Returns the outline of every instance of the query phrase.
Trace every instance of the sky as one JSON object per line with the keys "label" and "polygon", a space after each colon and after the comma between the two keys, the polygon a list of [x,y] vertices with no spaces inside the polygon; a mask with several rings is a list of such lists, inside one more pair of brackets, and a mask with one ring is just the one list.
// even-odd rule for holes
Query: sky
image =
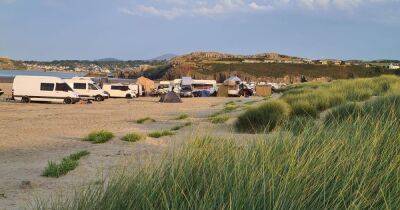
{"label": "sky", "polygon": [[400,0],[145,0],[0,0],[0,55],[21,60],[96,59],[109,57],[127,60],[154,58],[163,54],[171,53],[179,55],[195,51],[214,51],[244,55],[268,52],[272,52],[315,59],[329,58],[348,59],[400,59]]}

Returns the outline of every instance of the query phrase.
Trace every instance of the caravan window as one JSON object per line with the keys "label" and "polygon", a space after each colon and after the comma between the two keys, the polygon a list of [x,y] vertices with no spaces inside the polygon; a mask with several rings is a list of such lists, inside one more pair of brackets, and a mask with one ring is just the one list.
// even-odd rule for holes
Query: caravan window
{"label": "caravan window", "polygon": [[73,88],[75,89],[79,89],[86,90],[86,83],[74,83]]}
{"label": "caravan window", "polygon": [[93,84],[89,84],[89,89],[92,90],[98,90],[98,88]]}
{"label": "caravan window", "polygon": [[54,83],[41,83],[40,90],[43,91],[53,91],[54,89]]}
{"label": "caravan window", "polygon": [[72,91],[72,90],[68,84],[64,83],[57,83],[56,86],[56,91],[66,91],[64,92]]}

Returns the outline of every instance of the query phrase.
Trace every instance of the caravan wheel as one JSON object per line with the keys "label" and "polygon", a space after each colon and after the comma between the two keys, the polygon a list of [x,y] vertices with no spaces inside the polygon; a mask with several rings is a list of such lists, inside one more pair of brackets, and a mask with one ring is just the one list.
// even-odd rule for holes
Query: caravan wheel
{"label": "caravan wheel", "polygon": [[72,104],[73,102],[71,98],[65,98],[64,100],[64,104]]}
{"label": "caravan wheel", "polygon": [[22,96],[21,102],[24,103],[30,103],[30,98],[28,96],[24,96],[23,98]]}

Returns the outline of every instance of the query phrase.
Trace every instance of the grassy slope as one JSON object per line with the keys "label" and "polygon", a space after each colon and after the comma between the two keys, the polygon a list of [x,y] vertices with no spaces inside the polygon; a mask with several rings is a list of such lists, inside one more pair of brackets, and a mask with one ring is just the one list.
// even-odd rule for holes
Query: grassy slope
{"label": "grassy slope", "polygon": [[[316,123],[313,118],[307,117],[305,121],[300,121],[296,129],[290,124],[282,123],[268,138],[257,138],[245,146],[236,144],[228,139],[202,138],[193,140],[172,157],[166,158],[159,165],[146,167],[133,174],[125,174],[114,178],[104,189],[102,185],[92,187],[85,192],[62,202],[58,201],[48,204],[41,204],[40,208],[65,209],[233,209],[340,209],[349,208],[396,209],[400,204],[400,120],[400,96],[394,95],[398,90],[397,78],[392,78],[388,89],[373,100],[360,104],[361,111],[353,112],[346,117],[330,117],[323,123]],[[322,86],[313,84],[294,88],[300,92],[307,89],[308,93],[314,91],[308,89],[318,89]]]}

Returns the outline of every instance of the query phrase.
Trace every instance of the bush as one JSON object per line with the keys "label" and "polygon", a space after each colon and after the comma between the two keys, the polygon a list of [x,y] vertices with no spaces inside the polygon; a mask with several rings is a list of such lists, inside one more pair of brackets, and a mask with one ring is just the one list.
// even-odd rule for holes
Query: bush
{"label": "bush", "polygon": [[94,132],[90,133],[87,137],[84,138],[84,141],[89,141],[96,144],[103,143],[104,143],[110,140],[114,137],[114,134],[108,131],[102,130],[103,131]]}
{"label": "bush", "polygon": [[162,131],[156,131],[148,134],[149,137],[156,138],[160,138],[164,136],[170,136],[174,135],[174,133],[168,130],[164,130]]}
{"label": "bush", "polygon": [[136,123],[141,124],[148,122],[155,122],[157,121],[149,117],[145,117],[147,118],[142,118],[137,120]]}
{"label": "bush", "polygon": [[49,161],[47,166],[44,170],[42,174],[42,176],[49,177],[55,177],[57,178],[68,173],[69,171],[73,170],[77,167],[79,163],[79,159],[84,156],[86,156],[90,154],[88,151],[84,150],[70,155],[70,156],[63,158],[60,164],[58,164],[52,161]]}
{"label": "bush", "polygon": [[136,133],[130,133],[128,134],[127,134],[123,137],[122,138],[123,141],[131,142],[135,142],[139,141],[143,139],[143,135]]}
{"label": "bush", "polygon": [[236,129],[240,132],[247,132],[252,133],[263,132],[267,132],[271,131],[284,122],[289,116],[291,112],[290,106],[286,102],[279,100],[274,100],[276,101],[267,102],[258,107],[250,109],[241,115],[239,117],[235,125]]}

